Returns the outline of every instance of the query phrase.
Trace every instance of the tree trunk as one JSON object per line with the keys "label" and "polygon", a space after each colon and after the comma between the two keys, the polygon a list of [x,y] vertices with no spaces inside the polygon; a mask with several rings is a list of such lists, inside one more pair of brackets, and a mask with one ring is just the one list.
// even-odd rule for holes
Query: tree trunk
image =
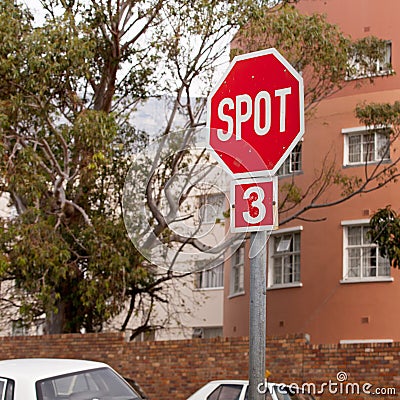
{"label": "tree trunk", "polygon": [[49,312],[46,316],[46,333],[49,334],[55,334],[64,333],[64,328],[66,320],[66,312],[65,314],[66,307],[64,302],[60,302],[57,308],[57,312],[53,311]]}
{"label": "tree trunk", "polygon": [[60,300],[56,305],[57,311],[52,311],[46,314],[46,333],[49,334],[72,333],[79,333],[81,326],[79,322],[79,317],[77,317],[77,313],[72,304],[68,300]]}

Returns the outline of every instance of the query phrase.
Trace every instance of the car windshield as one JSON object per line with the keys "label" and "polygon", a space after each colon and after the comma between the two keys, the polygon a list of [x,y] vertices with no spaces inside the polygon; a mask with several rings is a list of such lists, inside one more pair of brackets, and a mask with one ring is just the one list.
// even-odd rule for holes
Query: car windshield
{"label": "car windshield", "polygon": [[[273,390],[279,400],[314,400],[313,396],[309,394],[300,392],[300,391],[293,390],[292,391],[290,387],[282,387],[281,385],[277,385],[273,387]],[[267,399],[269,398],[267,395]],[[271,397],[270,393],[269,396]]]}
{"label": "car windshield", "polygon": [[38,400],[131,400],[138,400],[140,396],[122,379],[112,370],[108,368],[101,368],[90,370],[54,377],[36,382],[37,396]]}
{"label": "car windshield", "polygon": [[[290,387],[281,385],[273,385],[266,388],[265,395],[265,400],[275,400],[275,398],[272,394],[270,390],[274,391],[274,394],[278,400],[315,400],[311,394],[299,392],[300,391],[290,390]],[[245,400],[248,400],[248,395],[249,389],[248,387],[245,396]]]}

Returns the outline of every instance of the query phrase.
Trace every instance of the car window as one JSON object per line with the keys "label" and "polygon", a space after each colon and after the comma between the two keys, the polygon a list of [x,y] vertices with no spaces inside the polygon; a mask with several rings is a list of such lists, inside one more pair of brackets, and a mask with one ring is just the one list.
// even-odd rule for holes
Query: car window
{"label": "car window", "polygon": [[7,380],[4,379],[0,379],[0,399],[3,400],[5,397],[5,392],[6,388]]}
{"label": "car window", "polygon": [[[268,388],[265,388],[266,392],[265,393],[265,400],[275,400],[272,396]],[[249,387],[247,387],[245,396],[245,400],[248,400],[249,391]]]}
{"label": "car window", "polygon": [[291,396],[288,393],[279,391],[275,391],[276,397],[277,395],[278,400],[291,400]]}
{"label": "car window", "polygon": [[101,368],[99,369],[84,371],[66,375],[54,377],[39,381],[36,385],[38,400],[82,400],[90,398],[106,398],[110,400],[138,400],[139,396],[136,393],[128,384],[109,368]]}
{"label": "car window", "polygon": [[242,385],[228,384],[220,384],[207,398],[207,400],[239,400],[240,394],[243,387]]}
{"label": "car window", "polygon": [[273,389],[275,394],[278,399],[279,400],[314,400],[313,396],[306,393],[296,392],[295,390],[291,390],[288,388],[280,386],[274,386]]}
{"label": "car window", "polygon": [[[270,386],[268,387],[264,387],[263,390],[265,390],[265,400],[277,400],[275,399],[282,400],[315,400],[313,396],[307,393],[297,392],[294,390],[289,390],[288,386],[282,385],[273,385],[271,389],[275,395],[275,397],[271,394],[270,390]],[[249,387],[247,387],[245,396],[244,400],[248,400]]]}
{"label": "car window", "polygon": [[0,400],[13,400],[14,384],[15,383],[11,380],[6,378],[0,378]]}

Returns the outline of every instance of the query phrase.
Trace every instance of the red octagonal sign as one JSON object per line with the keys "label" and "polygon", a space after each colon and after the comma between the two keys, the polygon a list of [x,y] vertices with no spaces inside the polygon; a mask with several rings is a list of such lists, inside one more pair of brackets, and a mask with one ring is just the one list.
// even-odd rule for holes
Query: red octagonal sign
{"label": "red octagonal sign", "polygon": [[208,146],[222,165],[236,178],[265,175],[266,173],[275,174],[286,158],[301,138],[304,132],[304,96],[303,81],[300,75],[276,49],[272,48],[235,57],[220,82],[209,96],[207,122],[209,130]]}

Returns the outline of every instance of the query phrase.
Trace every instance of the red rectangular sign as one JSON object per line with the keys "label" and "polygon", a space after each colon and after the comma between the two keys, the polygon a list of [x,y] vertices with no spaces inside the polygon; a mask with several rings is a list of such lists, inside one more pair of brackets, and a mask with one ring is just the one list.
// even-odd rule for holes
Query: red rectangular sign
{"label": "red rectangular sign", "polygon": [[277,228],[278,222],[277,212],[278,208],[277,199],[278,181],[277,177],[262,177],[258,178],[251,178],[231,181],[231,232],[249,232],[265,230],[272,230]]}

